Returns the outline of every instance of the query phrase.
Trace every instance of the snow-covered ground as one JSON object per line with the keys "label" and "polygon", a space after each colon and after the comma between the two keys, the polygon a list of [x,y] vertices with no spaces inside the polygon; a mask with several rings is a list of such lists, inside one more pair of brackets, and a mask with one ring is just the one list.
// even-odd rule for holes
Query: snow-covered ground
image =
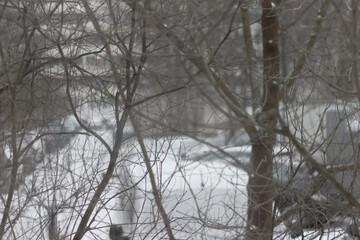
{"label": "snow-covered ground", "polygon": [[[168,137],[157,139],[144,139],[150,157],[163,204],[171,222],[171,227],[177,239],[220,239],[229,238],[238,232],[242,232],[243,220],[246,216],[247,197],[246,192],[247,174],[242,170],[234,167],[220,160],[194,161],[190,159],[194,154],[208,152],[210,148],[189,138],[179,137]],[[9,239],[48,239],[48,231],[50,224],[54,226],[60,236],[65,239],[70,239],[79,222],[94,191],[106,170],[109,159],[109,155],[104,147],[95,137],[84,135],[78,135],[72,139],[66,147],[50,154],[45,154],[43,161],[37,165],[36,171],[26,177],[25,183],[16,191],[16,198],[12,206],[14,213],[18,213],[18,217],[12,229],[13,237],[9,234]],[[135,239],[163,239],[167,236],[162,219],[157,209],[148,175],[140,149],[135,139],[130,139],[123,145],[115,174],[100,201],[91,220],[90,228],[83,239],[108,239],[109,224],[121,224],[125,232]],[[112,134],[103,129],[101,135],[111,143]],[[40,149],[41,144],[34,145]]]}
{"label": "snow-covered ground", "polygon": [[[200,154],[207,153],[212,149],[189,138],[181,137],[167,137],[154,140],[146,139],[145,142],[156,178],[158,188],[161,193],[162,202],[171,222],[171,227],[177,239],[231,239],[244,233],[244,225],[246,221],[247,197],[246,185],[248,177],[246,172],[227,163],[221,159],[217,160],[193,161],[192,157],[196,152]],[[54,225],[62,239],[70,239],[79,222],[87,204],[106,169],[109,156],[103,147],[95,138],[83,135],[74,138],[68,146],[57,153],[48,155],[32,176],[28,177],[25,185],[21,187],[13,206],[14,210],[26,205],[13,230],[17,235],[17,239],[48,239],[48,229],[51,222],[51,213],[57,213]],[[128,141],[122,148],[116,173],[101,199],[91,220],[90,228],[83,239],[109,239],[108,233],[110,224],[121,224],[125,232],[134,239],[168,239],[162,218],[157,209],[148,175],[140,149],[134,139]],[[282,224],[275,229],[274,239],[290,239],[290,235],[285,235],[286,227]],[[339,239],[344,230],[325,231],[322,239]],[[306,231],[305,239],[320,239],[319,232]]]}
{"label": "snow-covered ground", "polygon": [[[246,221],[247,202],[248,200],[246,188],[248,175],[246,171],[231,164],[232,160],[216,149],[187,137],[170,136],[161,138],[145,139],[145,144],[156,178],[156,184],[161,196],[161,200],[170,221],[172,231],[177,239],[232,239],[236,237],[241,239]],[[73,137],[65,147],[58,151],[44,152],[42,161],[37,163],[35,172],[25,178],[25,181],[16,192],[12,207],[11,220],[13,224],[8,231],[8,239],[49,239],[50,228],[63,239],[72,238],[91,198],[106,171],[110,155],[99,140],[92,136],[80,134]],[[111,224],[121,225],[125,233],[133,239],[168,239],[162,217],[159,213],[141,150],[131,132],[133,127],[126,125],[125,134],[127,139],[122,146],[113,178],[103,194],[90,221],[90,226],[83,239],[109,239],[109,228]],[[104,122],[104,119],[111,119],[106,114],[101,115],[88,112],[91,116],[82,116],[97,132],[109,145],[113,144],[113,129],[110,122]],[[250,146],[246,145],[235,147],[229,146],[221,148],[245,165],[249,166]],[[318,231],[305,231],[305,239],[347,239],[340,227],[325,232],[321,237]],[[274,239],[291,239],[285,227],[282,223],[274,230]],[[78,130],[75,119],[69,117],[64,124],[69,131]],[[40,141],[33,145],[35,149],[42,150],[48,142]],[[274,153],[285,153],[284,149],[276,148]],[[6,153],[7,157],[11,157],[11,151],[7,148]],[[213,143],[216,139],[205,139]]]}

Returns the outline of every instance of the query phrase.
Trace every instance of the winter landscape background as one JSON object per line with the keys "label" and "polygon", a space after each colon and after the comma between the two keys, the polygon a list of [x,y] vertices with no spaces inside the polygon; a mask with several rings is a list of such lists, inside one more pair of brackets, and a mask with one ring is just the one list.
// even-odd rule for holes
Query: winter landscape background
{"label": "winter landscape background", "polygon": [[359,176],[360,87],[358,60],[359,5],[357,0],[261,0],[257,1],[241,0],[122,1],[106,0],[1,0],[0,8],[0,239],[109,239],[113,240],[140,239],[351,239],[359,238],[360,181]]}

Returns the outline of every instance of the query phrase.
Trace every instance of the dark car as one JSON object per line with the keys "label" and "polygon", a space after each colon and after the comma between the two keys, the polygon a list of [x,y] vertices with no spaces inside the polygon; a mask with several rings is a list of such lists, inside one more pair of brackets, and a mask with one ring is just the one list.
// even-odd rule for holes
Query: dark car
{"label": "dark car", "polygon": [[[304,161],[291,164],[291,159],[284,158],[274,163],[274,179],[277,190],[274,199],[276,209],[278,212],[278,216],[288,215],[284,222],[293,237],[301,235],[305,229],[313,229],[338,228],[352,236],[358,234],[358,227],[359,214],[357,210],[353,210],[351,206],[334,184],[325,178]],[[330,107],[325,109],[321,118],[323,134],[323,142],[321,147],[323,152],[323,165],[340,184],[356,199],[360,199],[360,179],[359,175],[360,165],[360,125],[357,105],[354,109],[349,106],[339,106]],[[293,214],[287,213],[290,210]]]}
{"label": "dark car", "polygon": [[[345,200],[343,196],[335,186],[316,171],[304,163],[291,165],[287,163],[274,163],[274,179],[276,191],[274,199],[274,204],[278,217],[281,217],[292,238],[300,237],[305,231],[314,230],[323,232],[326,229],[331,229],[338,228],[352,236],[358,234],[356,221],[357,222],[359,218],[355,211],[351,211],[351,206]],[[360,189],[359,184],[359,178],[356,177],[353,170],[345,170],[341,168],[328,167],[328,171],[333,171],[333,175],[337,181],[341,183],[354,197],[359,199]]]}
{"label": "dark car", "polygon": [[[293,156],[291,151],[286,147],[281,147],[277,146],[274,150],[273,179],[275,187],[274,200],[275,211],[277,217],[286,216],[279,221],[284,223],[291,237],[296,238],[308,231],[319,231],[319,235],[326,229],[330,230],[339,229],[344,233],[352,236],[356,236],[358,227],[357,220],[360,219],[355,211],[351,212],[351,208],[346,202],[343,196],[340,192],[334,185],[315,170],[305,161]],[[248,144],[240,147],[226,147],[222,149],[226,153],[215,151],[209,151],[201,154],[197,154],[192,160],[197,161],[201,160],[208,161],[221,158],[226,159],[237,167],[243,168],[247,171],[251,171],[251,165],[249,161],[251,148]],[[336,180],[344,186],[355,198],[360,199],[360,180],[356,171],[345,166],[337,165],[324,166],[330,171]],[[241,161],[241,165],[232,159],[229,159],[229,155]]]}

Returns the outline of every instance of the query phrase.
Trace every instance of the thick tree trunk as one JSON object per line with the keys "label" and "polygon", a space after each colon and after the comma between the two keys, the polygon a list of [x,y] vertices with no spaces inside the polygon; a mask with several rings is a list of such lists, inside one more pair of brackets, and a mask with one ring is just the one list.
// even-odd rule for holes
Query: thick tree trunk
{"label": "thick tree trunk", "polygon": [[252,153],[251,157],[254,174],[249,178],[248,189],[249,198],[248,209],[248,224],[247,239],[272,239],[272,230],[273,226],[272,221],[272,200],[273,194],[272,171],[272,154],[271,149],[274,144],[271,143],[273,139],[263,136],[258,139],[257,141],[252,144]]}
{"label": "thick tree trunk", "polygon": [[276,13],[272,7],[271,0],[262,0],[262,27],[263,49],[263,94],[262,113],[264,117],[261,122],[262,130],[260,130],[257,138],[252,140],[252,152],[251,159],[254,174],[250,177],[248,185],[249,202],[248,209],[248,223],[246,237],[248,239],[272,239],[273,229],[272,205],[273,191],[272,171],[273,159],[272,151],[276,141],[276,135],[270,130],[276,126],[279,101],[279,60],[278,37],[278,21]]}

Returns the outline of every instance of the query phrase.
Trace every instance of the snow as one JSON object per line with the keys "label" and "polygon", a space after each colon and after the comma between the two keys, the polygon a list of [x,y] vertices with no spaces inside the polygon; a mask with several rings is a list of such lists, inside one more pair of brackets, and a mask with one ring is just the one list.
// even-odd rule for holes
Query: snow
{"label": "snow", "polygon": [[[246,192],[247,174],[242,170],[234,167],[221,160],[197,161],[191,160],[196,154],[207,153],[212,149],[189,138],[179,137],[166,137],[158,139],[146,139],[145,142],[156,178],[156,183],[161,195],[162,202],[171,221],[171,226],[177,239],[191,238],[198,239],[202,237],[209,239],[214,239],[225,236],[229,238],[236,233],[227,229],[221,230],[216,230],[206,227],[204,223],[215,226],[219,224],[241,226],[246,215],[247,196]],[[56,211],[56,227],[61,237],[71,238],[78,225],[88,203],[107,168],[109,154],[99,140],[93,137],[85,135],[79,135],[71,140],[70,144],[60,151],[45,155],[43,162],[38,164],[37,169],[34,173],[26,178],[26,182],[19,190],[13,205],[13,211],[22,210],[21,216],[14,226],[14,231],[24,239],[47,239],[47,231],[51,220],[50,213]],[[124,144],[121,151],[115,174],[97,206],[89,230],[82,239],[108,239],[109,224],[122,224],[124,231],[128,234],[133,233],[133,239],[160,239],[166,236],[162,219],[159,215],[154,199],[151,186],[140,148],[134,138],[130,138]],[[91,117],[81,116],[85,119],[93,119],[88,123],[111,144],[112,140],[111,130],[96,127],[102,123],[102,118],[96,114]],[[121,203],[127,193],[134,193],[136,214],[132,224],[129,222],[128,211],[132,209],[129,203]],[[130,178],[132,190],[122,193],[126,185],[123,174],[127,169],[126,177]],[[72,129],[76,128],[77,124],[74,119],[69,119],[65,125]],[[27,196],[33,196],[27,203]],[[38,148],[43,144],[35,144]]]}
{"label": "snow", "polygon": [[351,119],[349,123],[349,127],[352,132],[355,133],[359,131],[360,129],[360,121],[356,119]]}
{"label": "snow", "polygon": [[[156,139],[144,139],[156,178],[156,184],[161,196],[162,203],[169,217],[176,239],[232,239],[245,225],[247,206],[247,196],[246,185],[249,177],[246,172],[227,163],[222,156],[196,159],[197,154],[208,156],[216,150],[186,137],[165,137]],[[58,152],[47,155],[34,173],[26,178],[26,182],[17,193],[13,206],[13,211],[24,210],[14,226],[14,231],[22,234],[20,239],[48,239],[46,234],[51,219],[49,215],[53,211],[57,212],[56,227],[62,237],[69,240],[76,229],[88,203],[93,194],[93,190],[98,184],[106,170],[109,158],[109,154],[96,138],[83,135],[79,135],[73,139],[67,147]],[[163,221],[157,209],[148,175],[140,149],[135,139],[131,138],[122,147],[115,174],[97,206],[91,220],[90,230],[86,233],[83,239],[108,239],[109,224],[121,224],[125,232],[135,239],[162,239],[167,237]],[[222,149],[232,155],[241,153],[241,159],[246,163],[251,150],[250,146],[226,147]],[[285,226],[281,224],[275,228],[274,239],[290,239]],[[334,238],[343,234],[343,229],[325,231],[324,236]],[[305,236],[320,240],[319,231],[304,231]],[[132,224],[128,219],[134,204],[136,211]],[[133,194],[132,203],[121,201],[126,199],[127,194]],[[101,129],[102,136],[108,136],[107,140],[111,142],[111,134],[105,134],[107,129]],[[286,153],[286,149],[276,147],[274,153]],[[101,123],[101,118],[93,118],[93,124]],[[27,196],[33,196],[25,206]],[[130,183],[125,182],[126,177],[130,178]],[[131,189],[123,192],[129,185]],[[76,122],[68,125],[75,126]]]}
{"label": "snow", "polygon": [[[156,181],[162,203],[171,222],[171,227],[177,239],[233,239],[245,225],[248,198],[246,188],[249,176],[245,171],[230,164],[231,159],[216,149],[187,137],[170,136],[144,140]],[[105,174],[110,156],[105,147],[95,137],[84,135],[76,135],[66,147],[61,150],[45,155],[43,161],[39,163],[32,175],[26,177],[25,182],[16,193],[12,208],[13,213],[22,211],[13,228],[19,239],[48,239],[47,232],[52,219],[51,213],[56,213],[56,228],[63,239],[71,239],[75,231],[96,188]],[[121,224],[125,233],[133,239],[160,239],[167,238],[163,220],[158,211],[151,186],[148,174],[140,147],[132,134],[132,126],[127,124],[125,133],[129,136],[122,146],[114,175],[96,207],[90,226],[83,239],[108,239],[109,225],[114,224]],[[109,121],[105,124],[104,119],[110,119],[111,111],[102,111],[93,107],[92,111],[82,110],[82,118],[111,146],[113,142],[113,128],[109,127],[113,122]],[[251,151],[251,145],[221,147],[221,149],[246,165],[250,164],[249,159]],[[274,239],[291,239],[283,223],[274,230]],[[70,130],[78,130],[78,124],[73,117],[67,117],[62,124]],[[332,229],[323,233],[333,239],[343,233],[343,229]],[[287,155],[288,149],[277,146],[274,150],[274,155]],[[320,240],[319,231],[305,231],[305,236]],[[40,140],[33,146],[39,150],[44,146]],[[7,149],[7,156],[12,153]]]}
{"label": "snow", "polygon": [[[171,145],[169,151],[165,151],[161,154],[153,153],[149,158],[158,158],[152,165],[158,180],[157,185],[162,193],[162,197],[166,210],[169,214],[171,219],[176,219],[174,225],[174,229],[183,229],[180,231],[175,231],[175,235],[180,239],[204,235],[204,226],[198,221],[201,220],[215,222],[218,224],[229,224],[230,216],[232,216],[231,224],[236,225],[244,221],[232,215],[239,214],[245,218],[247,198],[246,193],[247,174],[243,171],[230,166],[224,162],[216,161],[209,161],[209,163],[189,161],[183,151],[186,147],[194,148],[195,145],[188,144],[194,141],[192,139],[180,139],[170,140],[164,139],[159,141],[157,145],[153,143],[153,145],[149,148],[156,149],[159,144],[163,146],[162,149],[167,149]],[[210,231],[212,237],[220,237],[230,233],[223,231]],[[145,212],[152,212],[151,205],[153,201],[148,202],[144,199]],[[144,191],[150,191],[148,180],[143,181]],[[150,230],[150,224],[144,227],[147,231],[140,228],[142,233]],[[145,168],[141,167],[139,177],[143,176]],[[200,152],[204,150],[198,150],[206,147],[199,145],[195,148]],[[208,239],[212,239],[209,234]],[[162,227],[156,230],[161,230]]]}
{"label": "snow", "polygon": [[261,113],[261,109],[260,108],[256,108],[254,112],[254,115],[257,115]]}
{"label": "snow", "polygon": [[292,238],[286,229],[285,225],[284,224],[280,224],[280,225],[276,227],[274,231],[274,235],[273,239],[292,240],[296,240],[311,239],[315,240],[328,239],[340,239],[344,240],[353,239],[351,238],[347,238],[347,237],[344,233],[344,229],[340,228],[333,228],[329,229],[325,228],[322,236],[321,233],[319,230],[307,230],[303,232],[304,237],[300,235],[299,237]]}

